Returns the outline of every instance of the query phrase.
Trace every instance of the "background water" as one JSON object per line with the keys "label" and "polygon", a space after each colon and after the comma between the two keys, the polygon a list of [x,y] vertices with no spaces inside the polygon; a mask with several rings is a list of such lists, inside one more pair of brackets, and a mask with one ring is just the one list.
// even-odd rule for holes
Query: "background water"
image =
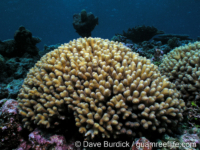
{"label": "background water", "polygon": [[111,39],[115,33],[122,33],[123,30],[139,25],[152,25],[156,27],[160,30],[164,30],[166,33],[183,34],[187,34],[194,38],[200,35],[200,0],[0,0],[0,40],[4,40],[13,38],[15,32],[21,24],[31,31],[33,35],[42,38],[42,42],[38,45],[40,49],[43,49],[44,44],[50,45],[58,43],[65,43],[75,38],[79,37],[72,25],[73,19],[73,14],[80,13],[82,9],[86,9],[87,12],[91,12],[99,18],[99,25],[95,27],[92,33],[92,37],[98,37]]}

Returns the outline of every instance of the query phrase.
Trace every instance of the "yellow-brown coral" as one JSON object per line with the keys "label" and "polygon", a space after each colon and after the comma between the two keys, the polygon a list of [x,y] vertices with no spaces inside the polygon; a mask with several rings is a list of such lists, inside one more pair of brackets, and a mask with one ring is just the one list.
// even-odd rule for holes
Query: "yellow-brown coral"
{"label": "yellow-brown coral", "polygon": [[163,57],[163,61],[159,67],[159,69],[163,75],[165,75],[169,78],[171,82],[175,83],[177,89],[181,91],[182,98],[186,101],[187,101],[189,106],[191,99],[192,101],[199,100],[200,98],[200,42],[196,42],[194,43],[189,43],[188,45],[182,46],[179,47],[174,49],[169,53]]}
{"label": "yellow-brown coral", "polygon": [[67,44],[63,44],[59,48],[44,55],[29,72],[20,92],[19,97],[20,114],[24,117],[25,127],[31,129],[31,123],[48,127],[55,127],[63,119],[68,116],[62,116],[63,112],[67,111],[66,107],[73,112],[75,118],[76,126],[79,127],[79,132],[85,135],[87,139],[96,137],[108,138],[112,137],[116,138],[119,134],[127,134],[133,136],[137,134],[142,135],[150,131],[162,133],[166,131],[170,131],[170,127],[177,124],[178,121],[182,120],[182,114],[185,104],[179,97],[178,91],[174,88],[174,84],[170,83],[166,77],[160,75],[157,67],[144,57],[140,57],[137,53],[131,52],[131,50],[120,43],[98,38],[81,38],[71,41]]}

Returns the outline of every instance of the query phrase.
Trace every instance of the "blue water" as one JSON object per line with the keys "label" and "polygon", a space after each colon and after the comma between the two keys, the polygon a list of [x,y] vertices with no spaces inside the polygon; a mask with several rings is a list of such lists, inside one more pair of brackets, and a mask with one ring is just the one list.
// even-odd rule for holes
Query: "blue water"
{"label": "blue water", "polygon": [[123,30],[139,25],[152,25],[156,27],[160,30],[164,30],[166,33],[183,34],[187,34],[194,38],[200,35],[200,0],[0,0],[0,40],[4,40],[13,38],[15,32],[21,24],[31,31],[34,36],[42,37],[42,42],[37,46],[41,49],[43,49],[44,44],[49,45],[60,43],[68,42],[68,41],[79,37],[72,25],[73,19],[73,14],[80,13],[82,9],[86,9],[87,12],[91,12],[99,18],[99,25],[95,27],[92,33],[92,37],[98,37],[111,39],[115,33],[122,33]]}

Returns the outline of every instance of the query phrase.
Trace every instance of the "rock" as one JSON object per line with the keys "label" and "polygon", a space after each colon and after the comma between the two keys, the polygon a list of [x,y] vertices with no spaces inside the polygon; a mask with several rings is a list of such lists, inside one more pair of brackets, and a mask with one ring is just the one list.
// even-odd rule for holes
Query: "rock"
{"label": "rock", "polygon": [[61,135],[54,135],[36,128],[33,132],[30,133],[28,137],[28,141],[22,141],[21,143],[16,150],[30,150],[34,149],[39,150],[49,149],[62,150],[79,150],[79,148],[76,148],[74,144],[74,139],[72,139],[67,142],[66,141],[65,137]]}
{"label": "rock", "polygon": [[0,106],[2,106],[0,109],[0,149],[3,150],[9,150],[17,147],[22,139],[23,139],[21,135],[22,127],[22,126],[19,120],[18,109],[17,110],[18,104],[19,103],[15,100],[11,99],[3,99],[1,100],[0,101]]}
{"label": "rock", "polygon": [[22,85],[23,81],[23,79],[16,79],[15,81],[15,79],[10,82],[11,83],[5,84],[0,84],[0,91],[1,95],[0,93],[0,98],[13,98],[13,99],[17,98],[17,95]]}
{"label": "rock", "polygon": [[41,41],[38,37],[33,37],[31,32],[23,27],[22,26],[15,32],[14,39],[4,40],[6,41],[0,41],[0,64],[1,68],[0,75],[0,98],[17,98],[12,96],[8,97],[6,96],[11,95],[13,94],[9,93],[6,89],[3,89],[8,85],[3,85],[6,84],[10,84],[15,79],[20,79],[25,78],[26,75],[28,70],[35,64],[40,57],[38,51],[40,50],[35,45]]}
{"label": "rock", "polygon": [[[21,86],[21,81],[25,78],[28,71],[31,67],[33,67],[37,60],[38,59],[30,58],[23,58],[15,57],[13,58],[7,59],[7,60],[3,62],[5,63],[1,63],[1,68],[0,77],[1,75],[0,82],[0,98],[16,98],[16,94],[17,94],[19,90],[19,86]],[[14,92],[15,94],[13,95],[13,90],[7,90],[8,86],[13,88],[15,92]],[[8,93],[8,92],[12,92],[12,93]],[[5,85],[6,84],[8,85]]]}
{"label": "rock", "polygon": [[33,132],[29,133],[24,129],[23,129],[21,124],[19,120],[18,109],[18,103],[16,100],[12,99],[4,99],[0,100],[0,149],[3,150],[9,150],[13,149],[18,150],[44,150],[49,149],[54,150],[52,149],[59,150],[79,150],[79,148],[76,148],[74,144],[75,140],[71,135],[69,136],[67,142],[63,135],[56,134],[54,133],[50,133],[44,130],[36,129]]}
{"label": "rock", "polygon": [[[189,130],[185,130],[183,135],[181,135],[180,140],[181,143],[185,143],[187,144],[187,148],[200,148],[200,128],[193,128]],[[185,148],[184,150],[186,150]]]}

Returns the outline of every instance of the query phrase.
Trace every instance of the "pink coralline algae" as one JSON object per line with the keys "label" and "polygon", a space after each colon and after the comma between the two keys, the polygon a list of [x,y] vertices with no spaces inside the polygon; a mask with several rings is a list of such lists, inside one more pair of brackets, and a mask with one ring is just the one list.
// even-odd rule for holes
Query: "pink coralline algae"
{"label": "pink coralline algae", "polygon": [[154,55],[151,59],[151,61],[158,61],[162,60],[162,58],[164,54],[164,52],[163,51],[159,49],[155,49],[155,51]]}
{"label": "pink coralline algae", "polygon": [[183,143],[187,143],[188,147],[192,148],[196,148],[198,147],[199,149],[200,145],[200,129],[198,128],[193,128],[189,130],[185,130],[183,135],[180,137],[180,141]]}
{"label": "pink coralline algae", "polygon": [[17,101],[16,101],[12,99],[2,99],[4,100],[0,100],[0,149],[11,149],[17,147],[19,144],[21,139],[22,139],[21,135],[22,127],[19,121],[18,111],[17,108],[18,104]]}
{"label": "pink coralline algae", "polygon": [[[3,116],[4,114],[8,115],[16,115],[17,114],[17,110],[18,102],[12,99],[10,99],[6,101],[3,106],[1,111]],[[1,100],[3,101],[6,99]]]}
{"label": "pink coralline algae", "polygon": [[65,137],[61,135],[54,135],[50,134],[38,129],[35,129],[34,131],[29,134],[29,138],[28,141],[22,141],[20,145],[16,150],[33,150],[31,149],[38,150],[44,150],[48,149],[63,150],[78,150],[74,145],[74,141],[73,139],[66,142]]}
{"label": "pink coralline algae", "polygon": [[8,150],[12,149],[19,150],[44,150],[48,149],[61,150],[76,150],[76,148],[74,145],[74,139],[69,139],[71,140],[66,141],[64,136],[60,135],[52,134],[46,132],[38,129],[36,129],[32,132],[29,135],[26,140],[22,135],[23,133],[24,135],[24,131],[21,124],[19,120],[18,109],[17,110],[18,105],[18,101],[11,99],[2,99],[4,100],[0,100],[0,150]]}
{"label": "pink coralline algae", "polygon": [[182,137],[183,142],[188,143],[195,143],[200,144],[200,139],[197,134],[184,134]]}
{"label": "pink coralline algae", "polygon": [[149,140],[144,137],[142,137],[136,141],[132,146],[131,150],[152,150],[152,146]]}

